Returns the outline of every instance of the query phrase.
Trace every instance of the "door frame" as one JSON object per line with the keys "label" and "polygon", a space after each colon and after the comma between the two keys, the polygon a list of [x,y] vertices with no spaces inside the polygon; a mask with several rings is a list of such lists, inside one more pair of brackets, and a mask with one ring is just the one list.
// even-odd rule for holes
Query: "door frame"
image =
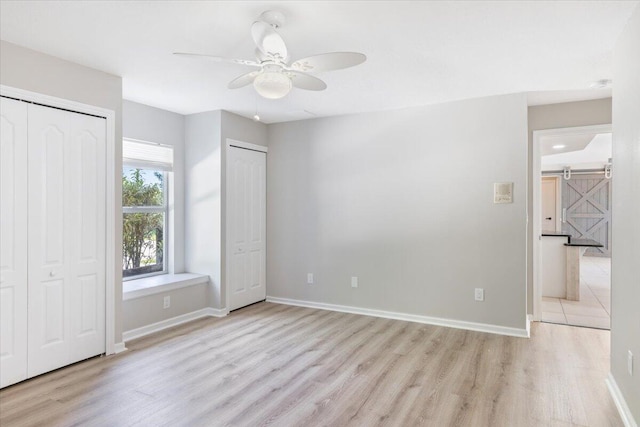
{"label": "door frame", "polygon": [[532,164],[531,176],[533,192],[532,203],[532,208],[533,212],[532,219],[532,237],[533,263],[532,267],[533,279],[533,321],[541,321],[542,305],[542,284],[540,283],[541,273],[541,256],[540,252],[541,248],[541,176],[541,140],[546,137],[555,136],[566,136],[599,133],[612,133],[612,124],[603,124],[601,125],[596,125],[550,129],[533,131]]}
{"label": "door frame", "polygon": [[115,176],[116,168],[115,119],[116,115],[114,111],[100,107],[17,88],[4,85],[0,85],[0,95],[7,97],[61,109],[102,117],[106,118],[106,204],[105,209],[106,231],[105,242],[106,246],[105,273],[105,347],[107,356],[125,350],[123,342],[115,343],[115,282],[116,278],[115,269],[116,264],[115,260],[116,200]]}
{"label": "door frame", "polygon": [[[230,306],[230,285],[227,280],[227,272],[230,268],[231,255],[231,245],[227,245],[229,231],[226,220],[230,214],[230,207],[227,201],[228,188],[227,187],[228,183],[227,176],[228,170],[226,162],[228,157],[227,154],[232,147],[237,148],[251,150],[265,153],[265,157],[268,152],[268,147],[255,144],[227,138],[225,141],[224,150],[225,154],[224,163],[223,183],[222,187],[223,191],[224,209],[223,208],[224,215],[222,222],[224,232],[222,234],[222,262],[221,281],[224,285],[223,288],[225,295],[223,299],[224,301],[225,312],[228,313]],[[265,259],[267,255],[265,247]],[[265,287],[267,286],[265,281]]]}

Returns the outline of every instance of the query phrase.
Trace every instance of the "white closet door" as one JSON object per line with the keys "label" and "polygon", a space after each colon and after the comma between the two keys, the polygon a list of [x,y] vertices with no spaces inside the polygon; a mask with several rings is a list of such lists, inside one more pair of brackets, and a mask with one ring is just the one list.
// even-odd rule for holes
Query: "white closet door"
{"label": "white closet door", "polygon": [[227,165],[227,269],[226,273],[229,296],[229,309],[232,310],[266,299],[266,153],[231,147],[228,152]]}
{"label": "white closet door", "polygon": [[0,388],[18,382],[27,378],[27,157],[27,103],[1,97],[0,114],[0,239]]}
{"label": "white closet door", "polygon": [[28,220],[29,248],[29,307],[28,311],[29,335],[28,375],[33,376],[105,352],[105,148],[106,128],[104,119],[30,104],[28,131],[29,168],[28,195],[29,211]]}

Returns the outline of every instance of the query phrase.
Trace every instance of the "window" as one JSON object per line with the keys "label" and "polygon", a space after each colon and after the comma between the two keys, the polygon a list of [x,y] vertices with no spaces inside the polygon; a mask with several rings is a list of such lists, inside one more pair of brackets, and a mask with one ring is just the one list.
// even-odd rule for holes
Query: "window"
{"label": "window", "polygon": [[172,165],[172,148],[159,145],[128,140],[123,141],[122,201],[123,211],[123,279],[129,279],[165,273],[167,264],[165,246],[167,242],[168,199],[167,194],[168,175]]}

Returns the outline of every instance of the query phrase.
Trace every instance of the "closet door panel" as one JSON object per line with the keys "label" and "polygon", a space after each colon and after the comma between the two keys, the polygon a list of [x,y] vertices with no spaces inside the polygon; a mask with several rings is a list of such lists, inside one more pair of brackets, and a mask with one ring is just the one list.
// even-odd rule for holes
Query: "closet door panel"
{"label": "closet door panel", "polygon": [[67,251],[64,237],[70,233],[65,220],[65,203],[69,197],[68,190],[65,185],[69,180],[69,172],[65,167],[65,149],[69,139],[68,112],[29,104],[29,179],[28,183],[29,213],[28,217],[29,253],[29,335],[28,373],[31,377],[67,364],[70,345],[66,322],[68,307],[70,302]]}
{"label": "closet door panel", "polygon": [[0,116],[0,283],[0,388],[27,379],[27,200],[27,104],[22,102],[1,97]]}
{"label": "closet door panel", "polygon": [[104,352],[105,284],[105,119],[32,105],[29,109],[29,299],[29,375],[33,376]]}
{"label": "closet door panel", "polygon": [[71,137],[69,153],[71,163],[67,168],[75,178],[70,181],[70,197],[68,209],[71,213],[69,227],[74,230],[68,238],[70,244],[71,270],[70,278],[71,298],[70,329],[73,345],[70,355],[72,363],[105,352],[105,234],[106,230],[105,203],[106,174],[105,170],[106,136],[105,120],[90,116],[76,115],[71,130]]}

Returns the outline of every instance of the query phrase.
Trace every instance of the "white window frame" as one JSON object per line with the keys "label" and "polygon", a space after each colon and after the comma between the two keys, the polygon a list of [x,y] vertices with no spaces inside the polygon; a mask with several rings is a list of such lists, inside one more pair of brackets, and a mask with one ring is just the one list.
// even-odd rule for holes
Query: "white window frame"
{"label": "white window frame", "polygon": [[169,236],[169,189],[170,172],[164,170],[124,163],[122,173],[124,173],[124,168],[145,170],[162,173],[163,177],[163,206],[122,206],[122,214],[135,213],[163,213],[163,263],[162,270],[149,273],[141,274],[125,277],[124,274],[125,269],[123,267],[123,282],[127,281],[140,279],[159,275],[168,274],[168,263],[169,254],[168,245],[170,241]]}

